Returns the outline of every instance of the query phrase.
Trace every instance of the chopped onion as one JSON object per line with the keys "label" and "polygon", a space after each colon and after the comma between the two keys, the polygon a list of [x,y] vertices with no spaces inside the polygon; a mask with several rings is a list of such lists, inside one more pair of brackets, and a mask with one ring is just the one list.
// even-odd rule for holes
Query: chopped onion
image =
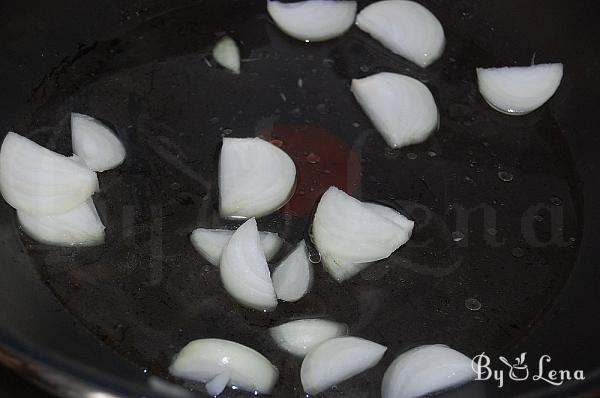
{"label": "chopped onion", "polygon": [[527,66],[521,66],[494,68],[477,68],[479,90],[486,102],[495,109],[503,113],[513,115],[520,115],[529,113],[540,107],[553,96],[560,84],[563,73],[563,64],[558,63]]}
{"label": "chopped onion", "polygon": [[313,278],[313,269],[312,264],[309,260],[306,245],[303,240],[290,255],[284,259],[274,271],[272,277],[274,287],[277,297],[283,301],[294,302],[303,297],[309,290],[312,284]]}
{"label": "chopped onion", "polygon": [[215,380],[216,377],[229,371],[229,378],[227,385],[238,388],[245,391],[263,394],[267,394],[271,392],[278,378],[278,370],[269,360],[255,350],[240,344],[226,340],[209,338],[195,340],[187,344],[179,353],[169,368],[169,372],[175,376],[205,383],[215,381],[209,386],[217,391],[218,384],[223,383],[222,379]]}
{"label": "chopped onion", "polygon": [[220,264],[220,272],[222,281],[225,288],[237,301],[246,306],[254,309],[266,311],[275,309],[277,301],[265,255],[260,243],[256,220],[251,218],[238,228],[228,242],[223,251]]}
{"label": "chopped onion", "polygon": [[416,2],[403,0],[387,0],[374,3],[366,7],[358,14],[356,22],[359,28],[367,33],[393,52],[409,60],[422,67],[427,67],[442,55],[445,45],[445,36],[442,26],[437,18],[427,9]]}
{"label": "chopped onion", "polygon": [[270,334],[280,349],[302,358],[311,350],[320,344],[330,339],[346,335],[348,330],[347,325],[323,319],[303,319],[286,323],[269,329]]}
{"label": "chopped onion", "polygon": [[216,396],[221,394],[227,386],[231,377],[231,372],[228,370],[226,370],[216,376],[208,382],[207,382],[205,386],[208,394],[212,396]]}
{"label": "chopped onion", "polygon": [[340,36],[350,28],[355,20],[357,5],[356,1],[309,0],[290,3],[268,0],[267,3],[267,9],[269,14],[280,29],[293,38],[307,42],[317,42],[331,39]]}
{"label": "chopped onion", "polygon": [[74,154],[80,157],[90,169],[99,172],[114,168],[123,163],[126,155],[125,147],[111,129],[99,121],[89,116],[77,113],[71,113],[71,123],[72,145]]}
{"label": "chopped onion", "polygon": [[[219,266],[220,261],[223,249],[235,231],[230,230],[198,228],[191,233],[191,241],[195,249],[213,265]],[[259,232],[261,246],[265,254],[266,260],[269,261],[277,254],[283,244],[283,240],[276,233],[266,232]]]}
{"label": "chopped onion", "polygon": [[471,359],[463,354],[444,345],[426,345],[414,348],[397,357],[387,369],[382,382],[382,398],[416,398],[466,383],[474,379],[475,375],[471,365]]}
{"label": "chopped onion", "polygon": [[376,204],[363,203],[334,187],[330,187],[324,194],[319,203],[314,217],[312,229],[314,241],[320,253],[324,267],[336,280],[340,282],[353,276],[372,262],[386,258],[403,244],[407,242],[411,235],[414,222],[392,209]]}
{"label": "chopped onion", "polygon": [[439,122],[438,110],[431,92],[424,84],[410,77],[393,73],[384,72],[364,78],[352,80],[351,90],[356,99],[389,146],[396,148],[423,142],[438,128]]}
{"label": "chopped onion", "polygon": [[238,47],[233,39],[228,36],[225,36],[218,41],[213,49],[213,57],[217,63],[227,69],[236,74],[240,74],[240,52]]}
{"label": "chopped onion", "polygon": [[380,360],[387,349],[385,346],[363,339],[355,337],[338,337],[324,342],[308,353],[304,359],[301,368],[301,380],[305,393],[315,395],[326,390],[332,386],[348,379],[376,365]]}
{"label": "chopped onion", "polygon": [[31,215],[21,210],[17,210],[17,215],[24,232],[32,238],[39,242],[51,245],[66,246],[92,246],[104,244],[105,231],[105,227],[99,217],[92,199],[90,199],[81,205],[63,214],[51,215]]}
{"label": "chopped onion", "polygon": [[219,171],[220,212],[223,217],[230,218],[242,218],[259,217],[269,214],[284,205],[291,195],[295,184],[296,169],[292,160],[284,151],[272,144],[258,138],[224,138],[221,153]]}
{"label": "chopped onion", "polygon": [[49,215],[65,213],[83,204],[99,188],[96,173],[76,161],[49,150],[18,134],[9,132],[3,142],[0,152],[0,190],[5,200],[13,207],[32,215]]}

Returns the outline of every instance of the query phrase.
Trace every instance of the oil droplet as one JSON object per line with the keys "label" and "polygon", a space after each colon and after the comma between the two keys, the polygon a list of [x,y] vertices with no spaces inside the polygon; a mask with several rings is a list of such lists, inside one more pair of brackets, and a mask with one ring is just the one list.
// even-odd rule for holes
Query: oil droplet
{"label": "oil droplet", "polygon": [[519,247],[516,247],[511,250],[511,254],[516,258],[520,258],[524,256],[524,254],[525,254],[523,249]]}
{"label": "oil droplet", "polygon": [[410,152],[405,156],[410,160],[416,160],[418,158],[417,154]]}
{"label": "oil droplet", "polygon": [[430,158],[436,157],[437,155],[437,153],[433,151],[428,151],[428,153],[427,153]]}
{"label": "oil droplet", "polygon": [[170,184],[170,188],[173,190],[177,190],[181,189],[181,184],[177,182],[174,182]]}
{"label": "oil droplet", "polygon": [[361,72],[368,72],[370,70],[369,66],[365,65],[361,65],[359,68]]}
{"label": "oil droplet", "polygon": [[213,117],[209,119],[209,122],[212,124],[216,124],[218,123],[220,119],[217,117]]}
{"label": "oil droplet", "polygon": [[314,264],[320,263],[321,261],[321,256],[319,252],[313,249],[310,249],[309,252],[309,261]]}
{"label": "oil droplet", "polygon": [[463,240],[464,239],[464,235],[462,232],[458,231],[453,231],[451,235],[454,242],[459,242]]}
{"label": "oil droplet", "polygon": [[469,310],[473,311],[477,311],[481,309],[482,305],[480,301],[474,298],[469,298],[465,300],[465,307]]}
{"label": "oil droplet", "polygon": [[557,196],[554,196],[549,199],[551,204],[555,206],[561,206],[562,204],[562,200],[561,198]]}
{"label": "oil droplet", "polygon": [[316,107],[317,112],[321,114],[327,114],[329,111],[329,107],[327,104],[323,103],[319,104]]}
{"label": "oil droplet", "polygon": [[358,122],[353,122],[352,125],[355,129],[356,128],[360,127],[360,123]]}
{"label": "oil droplet", "polygon": [[212,270],[212,267],[210,265],[206,265],[202,267],[202,269],[204,272],[208,272]]}
{"label": "oil droplet", "polygon": [[488,228],[487,231],[488,234],[492,236],[496,236],[498,232],[495,228]]}
{"label": "oil droplet", "polygon": [[222,130],[222,134],[225,136],[232,134],[233,130],[230,128],[223,128]]}
{"label": "oil droplet", "polygon": [[334,65],[335,61],[333,59],[325,58],[322,62],[324,66],[330,68]]}
{"label": "oil droplet", "polygon": [[391,148],[386,146],[384,150],[384,157],[388,159],[395,159],[399,157],[400,155],[400,151],[396,149]]}
{"label": "oil droplet", "polygon": [[506,171],[499,171],[498,173],[498,177],[501,181],[505,182],[509,182],[513,180],[514,176],[510,173]]}
{"label": "oil droplet", "polygon": [[539,222],[540,222],[544,221],[544,217],[540,215],[536,215],[533,217],[534,221]]}
{"label": "oil droplet", "polygon": [[297,107],[293,109],[290,112],[293,117],[298,118],[302,115],[302,112],[300,108]]}
{"label": "oil droplet", "polygon": [[278,139],[273,139],[269,142],[272,144],[276,146],[281,148],[283,145],[283,141],[282,141]]}
{"label": "oil droplet", "polygon": [[318,163],[320,161],[320,157],[314,153],[311,153],[306,156],[306,159],[309,163],[314,164]]}

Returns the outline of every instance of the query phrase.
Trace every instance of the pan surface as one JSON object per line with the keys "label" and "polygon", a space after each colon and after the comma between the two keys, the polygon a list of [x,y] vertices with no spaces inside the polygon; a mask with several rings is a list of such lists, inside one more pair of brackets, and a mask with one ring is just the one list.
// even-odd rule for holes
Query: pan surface
{"label": "pan surface", "polygon": [[[107,244],[97,248],[54,248],[35,243],[14,226],[43,280],[72,315],[124,358],[158,376],[171,379],[166,370],[174,354],[192,338],[217,337],[237,341],[257,349],[279,367],[281,374],[275,396],[300,395],[299,361],[277,350],[265,330],[293,318],[324,317],[349,324],[350,333],[388,346],[389,354],[377,367],[334,388],[323,396],[377,396],[382,372],[397,353],[421,343],[445,343],[471,356],[484,351],[495,354],[504,352],[523,340],[558,294],[573,268],[581,235],[582,200],[576,173],[558,120],[568,99],[572,81],[567,69],[561,88],[548,105],[529,115],[515,118],[497,114],[477,94],[474,67],[511,64],[516,60],[503,54],[504,41],[487,48],[458,35],[452,26],[446,25],[447,46],[443,58],[425,71],[392,54],[354,27],[342,38],[320,44],[297,42],[287,37],[268,20],[262,2],[207,2],[150,16],[132,32],[84,46],[58,66],[32,91],[31,116],[17,130],[51,149],[70,155],[69,112],[89,113],[113,126],[129,152],[123,166],[100,175],[101,192],[94,198],[107,228]],[[288,242],[281,257],[298,241],[308,237],[312,210],[328,185],[337,185],[363,200],[380,202],[404,212],[417,223],[412,239],[405,247],[340,286],[317,265],[314,287],[308,296],[295,304],[280,303],[275,312],[265,314],[245,309],[235,303],[223,290],[218,271],[193,250],[188,235],[196,227],[235,228],[239,223],[223,221],[218,216],[217,160],[222,136],[241,137],[259,136],[281,145],[294,159],[300,174],[294,199],[277,213],[259,220],[259,229],[277,232]],[[441,113],[441,129],[423,144],[390,151],[349,93],[349,80],[383,71],[404,73],[423,81],[432,91]],[[225,33],[239,42],[244,60],[239,77],[216,66],[210,55],[212,44]],[[460,4],[453,9],[463,23],[470,23],[472,9]],[[433,1],[428,6],[445,23],[440,5]],[[535,63],[558,61],[537,53]],[[245,396],[228,389],[224,396]],[[203,391],[201,386],[185,383],[186,387]]]}

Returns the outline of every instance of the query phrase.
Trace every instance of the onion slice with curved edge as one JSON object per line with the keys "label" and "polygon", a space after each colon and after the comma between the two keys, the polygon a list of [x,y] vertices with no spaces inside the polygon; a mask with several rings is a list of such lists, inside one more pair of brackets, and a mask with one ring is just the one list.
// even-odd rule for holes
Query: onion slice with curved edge
{"label": "onion slice with curved edge", "polygon": [[[205,259],[215,266],[219,266],[220,261],[223,250],[229,240],[235,231],[219,229],[210,229],[198,228],[192,232],[190,238],[193,246]],[[265,254],[266,260],[269,261],[277,254],[283,244],[283,240],[279,237],[277,233],[265,232],[259,232],[261,246]]]}
{"label": "onion slice with curved edge", "polygon": [[269,333],[279,348],[296,356],[303,357],[311,350],[324,342],[333,338],[344,336],[347,334],[348,328],[346,324],[331,321],[323,319],[303,319],[292,321],[269,329]]}
{"label": "onion slice with curved edge", "polygon": [[272,275],[273,285],[278,299],[289,302],[293,302],[297,301],[305,295],[310,290],[313,280],[313,267],[308,257],[308,253],[305,242],[301,241],[291,254],[284,259],[274,271]]}
{"label": "onion slice with curved edge", "polygon": [[99,189],[96,173],[74,160],[49,150],[24,137],[9,131],[3,142],[0,152],[0,191],[5,200],[13,207],[32,215],[48,215],[65,213],[79,206],[89,199],[93,193]]}
{"label": "onion slice with curved edge", "polygon": [[99,217],[92,199],[91,198],[81,205],[63,214],[41,216],[37,215],[31,215],[21,210],[17,210],[17,217],[25,233],[36,241],[46,244],[60,246],[94,246],[103,244],[105,236],[105,227]]}
{"label": "onion slice with curved edge", "polygon": [[259,217],[269,214],[282,206],[290,199],[295,183],[296,169],[293,161],[283,150],[268,142],[258,138],[224,138],[220,157],[219,172],[220,210],[221,216],[228,218],[242,218]]}
{"label": "onion slice with curved edge", "polygon": [[212,396],[217,396],[221,394],[227,386],[231,377],[231,372],[228,370],[226,370],[216,376],[208,382],[207,382],[205,386],[208,394]]}
{"label": "onion slice with curved edge", "polygon": [[527,66],[519,66],[495,68],[476,68],[480,93],[489,105],[500,112],[511,115],[521,115],[529,113],[540,107],[553,96],[560,84],[563,74],[563,64],[558,63]]}
{"label": "onion slice with curved edge", "polygon": [[445,37],[442,25],[436,17],[426,8],[416,2],[404,0],[384,0],[372,4],[366,7],[357,15],[356,25],[393,52],[422,67],[426,67],[442,56],[445,45]]}
{"label": "onion slice with curved edge", "polygon": [[267,0],[267,11],[278,27],[284,32],[293,38],[307,42],[316,42],[325,41],[340,36],[344,33],[351,27],[355,20],[357,5],[356,1],[307,0],[291,3],[284,3],[279,1]]}
{"label": "onion slice with curved edge", "polygon": [[385,372],[382,383],[382,398],[416,398],[463,384],[474,379],[475,375],[471,363],[471,359],[463,354],[444,345],[438,344],[416,347],[398,356],[391,364]]}
{"label": "onion slice with curved edge", "polygon": [[236,74],[240,74],[240,52],[238,46],[232,38],[228,36],[225,36],[219,40],[214,47],[212,53],[213,57],[218,64]]}
{"label": "onion slice with curved edge", "polygon": [[126,150],[122,143],[112,130],[107,126],[94,118],[87,115],[76,113],[71,113],[71,129],[73,153],[83,160],[88,167],[94,171],[99,172],[114,168],[123,163],[126,155]]}
{"label": "onion slice with curved edge", "polygon": [[383,356],[387,348],[379,344],[358,337],[338,337],[326,341],[309,352],[304,359],[301,368],[301,380],[305,393],[315,395],[376,365]]}
{"label": "onion slice with curved edge", "polygon": [[[246,346],[227,340],[208,338],[191,341],[178,354],[169,368],[169,372],[175,376],[205,383],[212,381],[218,376],[228,371],[230,375],[227,385],[241,389],[245,391],[266,394],[271,392],[278,378],[278,370],[270,361],[258,352]],[[217,380],[211,387],[217,388],[216,384],[220,384],[223,380]]]}
{"label": "onion slice with curved edge", "polygon": [[424,84],[410,77],[393,73],[383,72],[365,78],[352,80],[351,90],[359,104],[390,147],[397,148],[423,142],[439,127],[439,116],[436,104],[430,91]]}
{"label": "onion slice with curved edge", "polygon": [[339,282],[348,279],[366,267],[372,262],[386,258],[401,246],[407,242],[411,235],[414,223],[393,209],[377,204],[363,203],[334,187],[330,187],[321,198],[314,217],[312,229],[315,244],[320,253],[324,268]]}
{"label": "onion slice with curved edge", "polygon": [[226,290],[241,304],[250,308],[266,311],[274,310],[277,305],[277,300],[265,256],[260,243],[256,220],[252,217],[237,229],[223,250],[220,265],[221,279]]}

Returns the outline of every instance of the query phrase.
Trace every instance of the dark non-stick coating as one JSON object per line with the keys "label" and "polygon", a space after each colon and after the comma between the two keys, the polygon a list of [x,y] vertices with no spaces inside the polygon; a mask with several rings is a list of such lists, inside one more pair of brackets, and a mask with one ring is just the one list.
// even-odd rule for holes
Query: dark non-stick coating
{"label": "dark non-stick coating", "polygon": [[[35,243],[19,230],[12,210],[3,203],[3,258],[12,259],[16,250],[34,262],[36,272],[70,314],[122,358],[149,374],[175,381],[166,370],[174,354],[193,338],[216,337],[237,341],[259,350],[281,369],[275,396],[300,396],[299,361],[278,350],[268,336],[267,328],[298,317],[324,317],[349,324],[351,334],[387,345],[388,353],[378,366],[332,389],[322,396],[377,397],[384,368],[403,350],[424,343],[445,343],[471,356],[483,351],[502,356],[524,342],[555,300],[575,266],[583,225],[583,192],[566,136],[575,133],[559,123],[566,117],[577,77],[566,60],[533,48],[528,40],[516,41],[479,16],[484,13],[472,2],[426,2],[446,27],[447,46],[443,58],[424,70],[391,53],[354,27],[342,38],[323,43],[301,43],[283,35],[267,17],[263,2],[212,2],[180,7],[153,15],[142,7],[137,12],[145,15],[135,27],[80,46],[33,86],[26,111],[9,127],[60,153],[70,154],[69,113],[88,113],[114,127],[127,149],[127,161],[118,169],[100,174],[101,192],[93,198],[107,227],[107,244],[97,248],[54,248]],[[222,137],[261,137],[277,143],[292,156],[300,173],[294,199],[277,213],[259,220],[259,228],[279,233],[287,241],[279,259],[299,240],[308,238],[312,212],[322,191],[335,184],[361,199],[383,203],[402,211],[416,222],[413,238],[405,247],[340,286],[317,265],[314,289],[296,304],[280,303],[275,312],[265,314],[240,307],[222,288],[218,271],[193,250],[188,236],[195,227],[234,228],[240,223],[222,220],[218,214],[217,162]],[[350,80],[383,71],[407,74],[424,82],[433,93],[441,113],[440,130],[424,143],[399,150],[389,150],[349,92]],[[565,61],[565,75],[557,95],[545,106],[527,116],[511,117],[494,112],[478,95],[474,67],[532,63]],[[210,55],[212,44],[227,33],[241,45],[243,71],[238,77],[218,67]],[[184,382],[184,386],[201,392],[203,387]],[[137,16],[127,12],[122,15],[124,21]],[[229,390],[223,396],[245,396]],[[477,26],[467,34],[464,26]]]}

